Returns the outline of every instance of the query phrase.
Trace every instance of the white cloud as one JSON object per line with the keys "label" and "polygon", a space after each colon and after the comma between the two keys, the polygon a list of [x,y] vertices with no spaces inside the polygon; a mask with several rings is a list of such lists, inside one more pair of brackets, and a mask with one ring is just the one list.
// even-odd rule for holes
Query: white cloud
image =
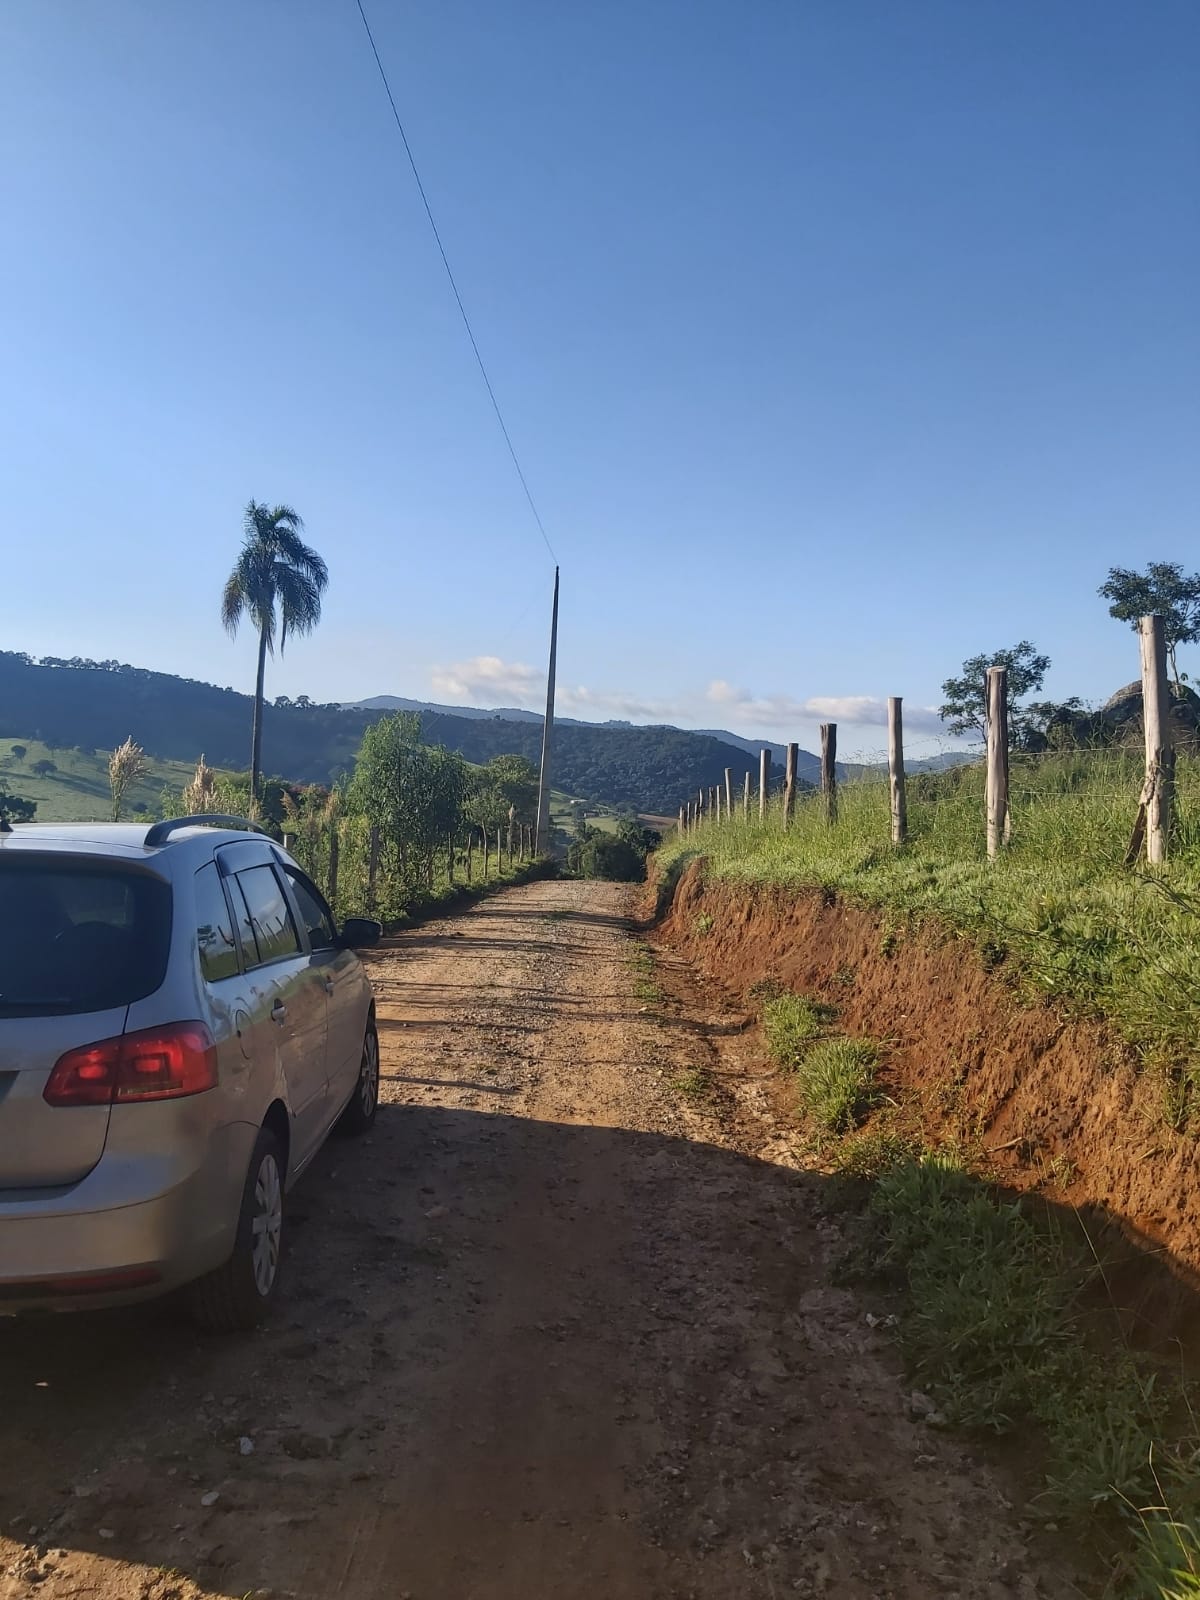
{"label": "white cloud", "polygon": [[523,706],[527,703],[535,703],[543,690],[541,677],[532,667],[516,662],[506,662],[499,657],[486,655],[446,666],[435,666],[431,669],[430,680],[434,693],[452,701],[467,703],[482,699],[489,706],[507,703]]}
{"label": "white cloud", "polygon": [[[713,680],[706,692],[706,699],[730,718],[754,726],[785,730],[801,722],[826,721],[859,726],[884,726],[887,720],[886,700],[868,696],[813,696],[801,700],[787,695],[755,696],[746,690],[736,688],[724,680]],[[934,707],[911,706],[904,709],[905,724],[914,731],[945,732]]]}
{"label": "white cloud", "polygon": [[561,688],[555,696],[558,709],[585,717],[594,717],[657,722],[668,722],[683,714],[679,705],[668,702],[645,699],[624,691],[593,690],[583,686]]}
{"label": "white cloud", "polygon": [[[620,719],[633,722],[708,725],[717,720],[734,732],[765,730],[797,738],[801,726],[829,720],[847,726],[881,727],[887,724],[886,700],[869,696],[813,696],[803,699],[782,693],[757,695],[724,679],[713,679],[702,694],[687,694],[669,700],[645,697],[626,691],[560,683],[555,701],[560,712],[590,720]],[[544,670],[487,654],[431,669],[430,680],[434,694],[447,701],[489,707],[507,705],[540,710],[544,695]],[[944,728],[934,708],[907,704],[904,709],[905,726],[913,733],[944,734]]]}

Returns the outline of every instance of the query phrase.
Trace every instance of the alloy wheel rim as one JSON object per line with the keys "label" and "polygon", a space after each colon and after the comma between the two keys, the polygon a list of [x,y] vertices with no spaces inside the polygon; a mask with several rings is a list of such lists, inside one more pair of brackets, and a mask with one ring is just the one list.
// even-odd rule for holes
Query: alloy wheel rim
{"label": "alloy wheel rim", "polygon": [[277,1162],[273,1154],[268,1153],[262,1158],[255,1181],[254,1194],[255,1207],[251,1225],[253,1270],[257,1290],[264,1299],[271,1292],[278,1270],[282,1224],[282,1189]]}
{"label": "alloy wheel rim", "polygon": [[360,1075],[360,1099],[363,1112],[369,1116],[374,1110],[378,1096],[379,1072],[378,1043],[374,1033],[368,1033],[364,1042],[363,1060]]}

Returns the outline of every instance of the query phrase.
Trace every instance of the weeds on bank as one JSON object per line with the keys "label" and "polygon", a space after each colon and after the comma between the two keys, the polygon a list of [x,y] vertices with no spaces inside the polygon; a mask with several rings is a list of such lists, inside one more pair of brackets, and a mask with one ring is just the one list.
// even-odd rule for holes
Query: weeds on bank
{"label": "weeds on bank", "polygon": [[704,1067],[693,1067],[682,1072],[669,1080],[670,1087],[685,1098],[694,1101],[699,1100],[707,1096],[712,1086],[710,1073]]}
{"label": "weeds on bank", "polygon": [[818,1041],[807,1052],[796,1067],[797,1086],[803,1104],[811,1117],[827,1132],[843,1133],[852,1128],[874,1098],[878,1049],[871,1041],[832,1038]]}
{"label": "weeds on bank", "polygon": [[628,958],[628,964],[634,974],[633,993],[635,998],[650,1004],[659,1004],[663,999],[663,993],[655,978],[655,960],[652,948],[640,941],[636,941]]}
{"label": "weeds on bank", "polygon": [[1004,1200],[968,1171],[955,1151],[916,1153],[911,1143],[887,1128],[871,1138],[866,1131],[843,1142],[842,1171],[870,1178],[868,1258],[905,1293],[908,1308],[900,1322],[900,1342],[914,1376],[931,1392],[947,1422],[972,1431],[999,1434],[1035,1432],[1045,1446],[1046,1480],[1034,1508],[1099,1538],[1111,1556],[1112,1593],[1138,1600],[1175,1600],[1200,1594],[1200,1435],[1177,1383],[1166,1382],[1118,1343],[1107,1349],[1084,1320],[1082,1292],[1096,1282],[1100,1269],[1082,1239],[1016,1201]]}
{"label": "weeds on bank", "polygon": [[779,1065],[794,1075],[802,1107],[823,1132],[843,1133],[852,1128],[873,1099],[878,1047],[870,1041],[825,1036],[836,1015],[835,1009],[802,995],[778,992],[766,1000],[761,1011],[769,1053]]}
{"label": "weeds on bank", "polygon": [[778,992],[765,999],[762,1009],[762,1021],[769,1052],[778,1065],[788,1069],[797,1067],[807,1049],[819,1038],[827,1025],[835,1017],[832,1009],[802,995]]}

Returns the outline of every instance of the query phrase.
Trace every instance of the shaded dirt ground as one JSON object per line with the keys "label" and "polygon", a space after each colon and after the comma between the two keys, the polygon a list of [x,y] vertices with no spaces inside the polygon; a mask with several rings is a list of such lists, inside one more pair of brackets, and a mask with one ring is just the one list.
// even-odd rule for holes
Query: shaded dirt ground
{"label": "shaded dirt ground", "polygon": [[855,1293],[833,1284],[842,1239],[819,1174],[803,1171],[744,1023],[675,956],[637,964],[625,889],[593,883],[533,883],[394,940],[373,959],[383,1046],[384,1106],[368,1141],[332,1142],[292,1196],[287,1290],[276,1321],[250,1339],[203,1340],[167,1309],[0,1326],[0,1596],[156,1600],[267,1594],[315,1600],[724,1600],[800,1596],[1046,1600],[1080,1592],[1041,1563],[1007,1485],[962,1445],[916,1420],[886,1333]]}

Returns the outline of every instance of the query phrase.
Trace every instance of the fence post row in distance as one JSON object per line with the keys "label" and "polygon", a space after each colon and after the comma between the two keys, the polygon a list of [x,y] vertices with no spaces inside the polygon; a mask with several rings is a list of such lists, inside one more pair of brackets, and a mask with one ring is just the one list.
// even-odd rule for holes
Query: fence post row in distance
{"label": "fence post row in distance", "polygon": [[748,823],[750,815],[751,795],[751,772],[748,767],[744,775],[743,810],[743,822]]}
{"label": "fence post row in distance", "polygon": [[763,748],[760,752],[759,781],[759,817],[760,823],[765,821],[766,816],[771,758],[771,750]]}
{"label": "fence post row in distance", "polygon": [[893,844],[902,845],[907,839],[906,779],[904,762],[902,708],[902,697],[894,696],[888,698],[888,734],[891,835]]}
{"label": "fence post row in distance", "polygon": [[837,821],[837,784],[836,767],[837,723],[820,724],[821,746],[821,786],[827,822],[831,825]]}
{"label": "fence post row in distance", "polygon": [[732,768],[726,767],[724,772],[725,784],[725,803],[727,820],[732,817],[733,807]]}
{"label": "fence post row in distance", "polygon": [[1011,827],[1009,805],[1009,728],[1007,691],[1008,669],[1002,665],[987,669],[986,682],[987,726],[986,797],[987,853],[993,859],[1011,840]]}

